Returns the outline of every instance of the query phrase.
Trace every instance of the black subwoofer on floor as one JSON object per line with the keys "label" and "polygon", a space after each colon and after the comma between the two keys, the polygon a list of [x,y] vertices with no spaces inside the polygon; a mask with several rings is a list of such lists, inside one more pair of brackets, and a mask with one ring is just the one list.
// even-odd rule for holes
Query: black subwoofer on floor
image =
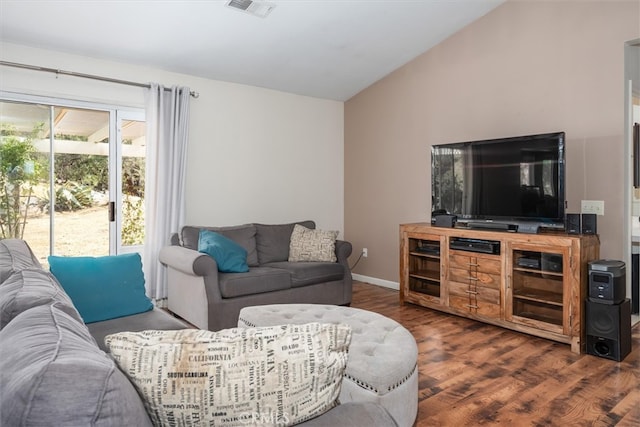
{"label": "black subwoofer on floor", "polygon": [[629,298],[618,304],[604,304],[587,300],[586,303],[586,321],[587,325],[586,350],[587,353],[593,355],[617,361],[621,361],[631,352],[631,306]]}

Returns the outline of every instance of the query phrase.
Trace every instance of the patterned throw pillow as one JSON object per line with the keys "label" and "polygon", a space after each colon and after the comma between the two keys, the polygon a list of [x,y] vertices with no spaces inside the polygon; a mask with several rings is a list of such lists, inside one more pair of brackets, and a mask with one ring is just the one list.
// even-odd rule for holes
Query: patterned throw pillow
{"label": "patterned throw pillow", "polygon": [[147,411],[155,426],[193,425],[195,419],[202,425],[224,426],[257,425],[290,426],[318,416],[337,405],[351,337],[351,328],[343,324],[308,323],[300,325],[288,325],[242,329],[236,328],[216,332],[197,330],[125,332],[109,335],[104,340],[119,367],[129,376],[143,398]]}
{"label": "patterned throw pillow", "polygon": [[335,253],[335,243],[337,238],[338,232],[334,231],[312,230],[297,224],[296,224],[291,236],[288,262],[316,261],[319,262],[336,262],[337,260]]}

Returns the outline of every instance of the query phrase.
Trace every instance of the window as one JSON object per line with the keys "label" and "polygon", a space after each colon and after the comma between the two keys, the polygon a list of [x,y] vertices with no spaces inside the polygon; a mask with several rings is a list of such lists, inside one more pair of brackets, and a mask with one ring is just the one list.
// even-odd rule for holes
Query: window
{"label": "window", "polygon": [[72,101],[2,93],[0,97],[0,166],[0,234],[2,238],[22,238],[28,241],[35,253],[44,261],[49,254],[98,256],[139,250],[144,240],[144,183],[146,146],[144,111]]}

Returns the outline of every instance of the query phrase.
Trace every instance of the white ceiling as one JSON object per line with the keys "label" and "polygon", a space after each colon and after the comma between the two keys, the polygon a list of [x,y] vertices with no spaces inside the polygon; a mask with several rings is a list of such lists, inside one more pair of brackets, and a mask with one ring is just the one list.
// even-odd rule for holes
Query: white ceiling
{"label": "white ceiling", "polygon": [[0,0],[0,39],[7,42],[140,65],[217,80],[240,83],[322,98],[344,101],[437,44],[460,29],[501,4],[505,0],[269,0],[277,6],[266,19],[227,7],[225,0],[38,0]]}

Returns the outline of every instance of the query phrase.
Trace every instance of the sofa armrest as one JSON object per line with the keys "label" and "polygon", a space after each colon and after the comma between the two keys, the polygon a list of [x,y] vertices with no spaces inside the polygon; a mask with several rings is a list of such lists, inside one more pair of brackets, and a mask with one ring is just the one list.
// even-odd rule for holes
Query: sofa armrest
{"label": "sofa armrest", "polygon": [[352,245],[350,242],[342,240],[336,240],[335,247],[335,251],[337,259],[337,262],[344,265],[348,268],[348,259],[352,252]]}
{"label": "sofa armrest", "polygon": [[213,258],[205,254],[180,246],[164,246],[159,253],[159,261],[169,267],[186,274],[197,276],[217,275],[218,271],[216,262]]}
{"label": "sofa armrest", "polygon": [[350,242],[342,240],[336,240],[335,248],[337,260],[337,262],[343,266],[345,273],[343,281],[344,283],[344,292],[343,299],[344,303],[348,305],[352,299],[352,278],[351,269],[348,262],[348,258],[352,252],[352,245]]}
{"label": "sofa armrest", "polygon": [[177,274],[175,275],[169,274],[168,287],[177,286],[181,284],[171,280],[172,276],[180,277],[187,280],[200,279],[206,289],[207,298],[211,301],[219,301],[221,298],[218,279],[218,269],[216,261],[210,256],[191,249],[180,246],[166,246],[161,249],[159,256],[160,262],[166,265],[170,270],[173,269]]}
{"label": "sofa armrest", "polygon": [[174,245],[161,248],[159,255],[159,261],[167,267],[168,306],[169,310],[191,323],[202,329],[208,329],[208,319],[209,307],[218,303],[222,300],[219,286],[217,265],[214,259],[207,255],[191,249]]}

